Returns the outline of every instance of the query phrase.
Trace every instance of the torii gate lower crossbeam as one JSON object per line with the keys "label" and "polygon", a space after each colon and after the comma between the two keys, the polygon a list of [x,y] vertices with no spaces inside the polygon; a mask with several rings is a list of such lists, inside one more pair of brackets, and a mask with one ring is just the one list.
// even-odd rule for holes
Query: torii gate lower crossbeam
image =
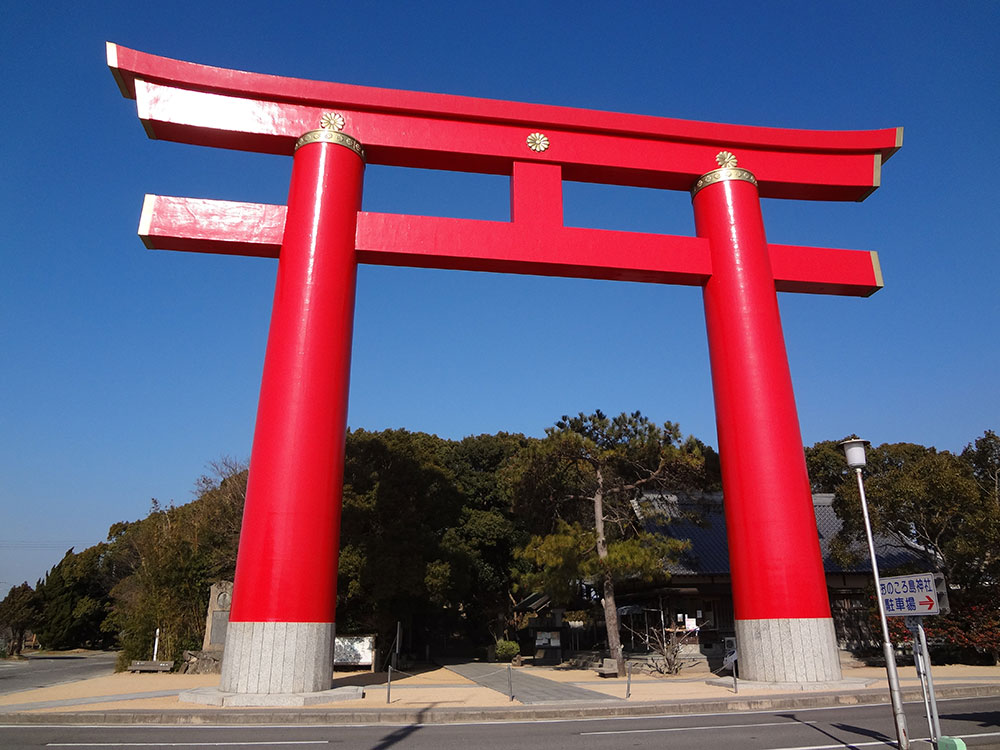
{"label": "torii gate lower crossbeam", "polygon": [[[150,136],[197,144],[295,155],[287,207],[147,195],[139,230],[147,247],[279,257],[279,270],[265,363],[224,666],[223,689],[239,693],[310,692],[330,687],[341,488],[356,266],[358,262],[697,285],[703,288],[719,437],[741,672],[746,679],[774,682],[818,682],[841,677],[777,300],[777,290],[867,296],[883,285],[875,253],[767,244],[759,197],[861,200],[879,185],[881,163],[902,145],[899,130],[819,133],[709,124],[347,86],[230,71],[160,58],[109,45],[108,62],[125,96],[136,98],[140,117]],[[511,175],[511,222],[489,222],[359,212],[364,152],[372,162]],[[560,189],[564,179],[692,190],[697,237],[678,237],[564,227]],[[714,157],[720,168],[705,171]]]}

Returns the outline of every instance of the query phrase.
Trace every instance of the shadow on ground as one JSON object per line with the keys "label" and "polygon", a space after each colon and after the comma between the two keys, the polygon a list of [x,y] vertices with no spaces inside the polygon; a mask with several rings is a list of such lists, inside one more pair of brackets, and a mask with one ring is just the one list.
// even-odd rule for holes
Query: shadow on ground
{"label": "shadow on ground", "polygon": [[[834,723],[830,725],[841,732],[870,738],[891,745],[891,738],[880,732],[862,727],[839,723]],[[796,722],[808,727],[838,743],[851,747],[851,743],[843,737],[829,732],[811,721],[807,722],[800,719],[793,713],[781,713],[776,715]]]}
{"label": "shadow on ground", "polygon": [[956,721],[975,722],[981,727],[987,728],[996,727],[1000,727],[1000,711],[992,711],[988,712],[950,713],[942,713],[938,715],[941,720],[947,719]]}
{"label": "shadow on ground", "polygon": [[417,722],[399,728],[387,735],[377,744],[372,747],[372,750],[385,750],[404,740],[421,728],[423,720],[427,713],[438,704],[433,703],[419,711]]}
{"label": "shadow on ground", "polygon": [[[344,686],[360,686],[385,685],[388,681],[388,672],[371,672],[369,673],[358,673],[336,677],[336,672],[332,684],[333,688]],[[408,677],[419,677],[423,674],[436,671],[436,667],[430,668],[416,668],[411,672],[405,672],[393,670],[393,683]]]}

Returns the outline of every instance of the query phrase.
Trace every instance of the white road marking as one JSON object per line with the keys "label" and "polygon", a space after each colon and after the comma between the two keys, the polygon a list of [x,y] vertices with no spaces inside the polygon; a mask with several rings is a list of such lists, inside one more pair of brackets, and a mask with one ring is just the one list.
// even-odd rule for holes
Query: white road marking
{"label": "white road marking", "polygon": [[740,724],[727,724],[689,727],[681,727],[659,728],[627,730],[612,730],[581,733],[581,736],[629,734],[644,733],[676,732],[706,730],[718,730],[738,728],[766,727],[777,726],[790,726],[820,723],[816,721],[802,721],[787,720],[779,722]]}
{"label": "white road marking", "polygon": [[[857,748],[873,746],[890,747],[897,747],[896,741],[871,741],[869,742],[860,742],[847,744],[843,743],[828,745],[772,748],[768,750],[852,750]],[[910,743],[929,741],[919,738],[910,738]]]}
{"label": "white road marking", "polygon": [[[770,748],[769,750],[841,750],[872,746],[896,747],[896,741],[888,741],[856,742],[858,743],[807,746]],[[958,738],[965,739],[984,737],[1000,736],[1000,732],[989,732],[961,735],[950,735]],[[930,737],[922,737],[918,738],[910,738],[911,743],[921,742],[930,743]]]}
{"label": "white road marking", "polygon": [[301,740],[297,741],[266,741],[226,742],[127,742],[113,743],[47,743],[47,747],[228,747],[290,745],[302,745],[329,744],[328,740]]}

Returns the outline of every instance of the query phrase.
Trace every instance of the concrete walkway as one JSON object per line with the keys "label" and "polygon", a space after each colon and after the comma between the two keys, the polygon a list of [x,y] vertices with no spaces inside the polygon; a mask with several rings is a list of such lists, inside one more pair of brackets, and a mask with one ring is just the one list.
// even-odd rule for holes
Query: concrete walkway
{"label": "concrete walkway", "polygon": [[130,693],[114,695],[86,696],[79,697],[38,701],[19,704],[12,704],[0,706],[3,713],[11,712],[32,711],[41,709],[83,706],[92,704],[129,701],[150,698],[174,697],[180,694],[182,690],[176,689],[174,690],[150,691],[139,693]]}
{"label": "concrete walkway", "polygon": [[570,683],[556,681],[519,669],[515,670],[493,663],[467,662],[446,665],[446,668],[482,686],[510,697],[511,687],[513,691],[513,698],[525,705],[593,702],[604,702],[621,700],[599,692],[579,687]]}
{"label": "concrete walkway", "polygon": [[[194,688],[219,686],[219,675],[143,674],[120,673],[0,696],[0,724],[96,724],[100,725],[179,724],[241,725],[250,724],[397,724],[498,721],[782,710],[889,702],[884,669],[862,667],[845,669],[845,677],[876,681],[868,690],[851,686],[792,694],[742,685],[737,692],[726,686],[705,684],[712,676],[706,669],[688,670],[675,677],[633,674],[630,699],[625,700],[626,680],[601,678],[592,670],[563,667],[514,667],[511,671],[515,700],[509,700],[506,665],[475,663],[445,668],[433,667],[393,673],[390,692],[386,673],[335,673],[334,687],[349,685],[364,687],[364,698],[308,708],[242,708],[205,706],[178,701],[178,692]],[[939,699],[996,695],[1000,707],[1000,667],[934,666],[934,677]],[[917,704],[916,713],[922,712],[920,689],[913,666],[899,668],[904,700]]]}

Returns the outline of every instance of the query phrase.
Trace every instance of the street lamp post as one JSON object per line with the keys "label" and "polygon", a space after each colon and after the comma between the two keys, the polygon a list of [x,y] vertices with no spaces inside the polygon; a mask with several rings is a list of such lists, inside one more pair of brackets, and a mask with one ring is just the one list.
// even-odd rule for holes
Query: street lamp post
{"label": "street lamp post", "polygon": [[883,650],[885,658],[898,747],[902,750],[908,750],[909,746],[905,715],[903,709],[897,669],[889,631],[887,618],[881,592],[881,584],[862,475],[862,468],[866,465],[865,448],[869,441],[858,439],[851,439],[839,443],[845,453],[849,467],[855,470],[860,494],[862,512],[874,579],[876,596],[878,606],[883,637]]}

